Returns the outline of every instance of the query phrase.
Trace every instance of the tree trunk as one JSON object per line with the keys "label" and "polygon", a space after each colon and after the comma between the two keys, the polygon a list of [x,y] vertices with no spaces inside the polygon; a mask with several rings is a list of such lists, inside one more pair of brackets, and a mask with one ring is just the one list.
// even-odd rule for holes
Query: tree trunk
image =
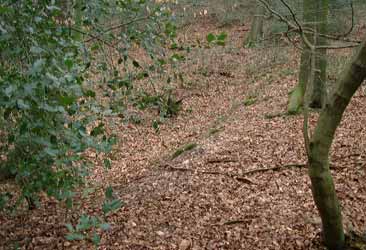
{"label": "tree trunk", "polygon": [[[309,106],[313,108],[321,108],[325,105],[326,89],[326,79],[327,57],[327,53],[326,49],[317,49],[316,52],[316,63],[315,61],[316,67],[315,78],[312,87],[312,91],[311,93]],[[328,0],[323,0],[321,1],[316,1],[316,6],[315,10],[319,13],[316,17],[316,22],[315,26],[316,34],[327,34],[327,25],[328,13],[329,5]],[[326,38],[318,35],[316,38],[316,46],[326,46],[327,42]]]}
{"label": "tree trunk", "polygon": [[[328,5],[328,0],[324,0],[320,1],[316,0],[303,0],[304,22],[304,27],[313,28],[316,32],[316,34],[325,34],[327,31]],[[288,113],[292,114],[297,113],[303,104],[306,85],[310,76],[311,68],[310,62],[311,60],[311,54],[308,48],[304,44],[301,56],[299,79],[298,84],[290,95],[288,107]],[[317,49],[316,64],[315,62],[316,68],[315,77],[312,86],[309,86],[310,92],[310,98],[309,106],[315,108],[321,108],[324,104],[326,93],[325,83],[326,81],[326,65],[327,67],[326,49]],[[315,40],[316,42],[315,46],[322,46],[326,45],[326,39],[318,35]],[[305,34],[308,40],[312,43],[314,42],[314,38],[312,34]]]}
{"label": "tree trunk", "polygon": [[343,73],[340,79],[332,91],[324,108],[320,114],[314,133],[310,143],[309,164],[309,175],[311,180],[313,197],[319,212],[322,221],[324,238],[326,246],[331,250],[339,250],[343,249],[345,240],[343,228],[341,211],[330,170],[329,167],[329,153],[335,132],[342,118],[343,114],[353,95],[366,77],[366,37],[358,52]]}
{"label": "tree trunk", "polygon": [[256,6],[254,17],[252,23],[250,32],[244,43],[245,47],[250,47],[255,45],[263,36],[263,27],[265,11],[265,7],[260,3],[257,3]]}

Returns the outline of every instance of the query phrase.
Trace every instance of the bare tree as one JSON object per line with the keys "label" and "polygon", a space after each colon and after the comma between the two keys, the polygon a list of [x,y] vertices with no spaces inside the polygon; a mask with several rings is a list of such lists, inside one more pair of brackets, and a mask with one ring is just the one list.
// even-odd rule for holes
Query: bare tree
{"label": "bare tree", "polygon": [[297,19],[295,14],[289,5],[284,0],[280,0],[288,9],[292,13],[293,21],[289,21],[283,16],[271,8],[265,1],[259,0],[281,21],[287,23],[289,29],[298,32],[301,36],[304,46],[309,52],[309,63],[310,73],[307,82],[304,82],[304,123],[303,132],[306,152],[308,157],[309,173],[312,185],[312,191],[313,197],[322,221],[322,226],[325,244],[329,250],[340,250],[345,248],[345,236],[342,221],[342,215],[329,165],[329,154],[336,130],[339,125],[345,110],[354,94],[366,77],[366,37],[363,41],[354,57],[347,66],[335,86],[331,89],[329,97],[326,98],[324,107],[321,112],[314,131],[314,135],[309,135],[308,128],[308,105],[311,100],[311,87],[315,82],[318,72],[316,55],[318,49],[341,48],[337,46],[323,45],[318,43],[316,38],[325,37],[328,35],[318,32],[322,29],[312,29],[301,25]]}
{"label": "bare tree", "polygon": [[322,110],[313,135],[310,140],[308,160],[309,164],[309,175],[311,179],[313,196],[322,220],[324,237],[326,246],[332,250],[336,250],[343,249],[344,245],[344,233],[342,223],[342,218],[341,211],[335,190],[332,176],[329,167],[329,154],[331,145],[333,141],[335,132],[342,118],[344,112],[352,97],[366,77],[366,37],[354,58],[346,68],[340,79],[332,90],[324,109]]}

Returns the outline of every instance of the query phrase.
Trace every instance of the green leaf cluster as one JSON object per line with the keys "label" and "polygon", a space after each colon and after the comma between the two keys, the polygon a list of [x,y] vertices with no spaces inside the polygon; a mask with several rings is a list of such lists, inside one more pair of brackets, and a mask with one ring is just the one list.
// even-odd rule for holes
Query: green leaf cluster
{"label": "green leaf cluster", "polygon": [[225,46],[226,43],[227,33],[223,32],[217,35],[213,34],[214,33],[209,33],[206,37],[207,42],[211,45],[211,44],[214,45]]}
{"label": "green leaf cluster", "polygon": [[[172,117],[177,115],[181,109],[182,101],[183,100],[178,100],[172,95],[171,91],[168,91],[162,94],[150,95],[149,93],[143,92],[137,97],[135,101],[135,105],[140,109],[153,108],[159,111],[158,112],[158,113],[161,118],[167,118]],[[154,125],[154,127],[156,126],[158,125]]]}
{"label": "green leaf cluster", "polygon": [[[0,179],[13,178],[22,190],[17,204],[26,199],[31,207],[38,204],[37,194],[43,192],[72,204],[73,190],[83,182],[88,174],[91,163],[85,152],[89,149],[107,156],[117,139],[106,135],[105,115],[118,115],[124,104],[120,101],[131,98],[124,98],[132,93],[134,81],[149,78],[151,73],[161,72],[166,62],[184,60],[179,55],[166,59],[162,48],[175,39],[176,29],[170,18],[171,14],[169,9],[152,1],[88,0],[74,1],[34,0],[3,0],[0,4]],[[161,108],[159,114],[165,118],[178,113],[180,103],[170,97],[163,96],[153,103]],[[146,64],[133,57],[130,52],[136,46],[142,48],[151,59],[152,63]],[[111,202],[105,205],[105,212],[120,206],[118,202]],[[10,200],[8,195],[1,195],[0,206]],[[101,96],[108,97],[107,105],[99,102]],[[111,168],[111,163],[108,159],[104,159],[105,168]],[[105,53],[112,50],[116,61],[111,60],[112,56]],[[91,79],[94,75],[102,76],[95,81]]]}
{"label": "green leaf cluster", "polygon": [[[105,231],[109,230],[111,227],[109,223],[97,216],[91,216],[86,214],[82,214],[75,226],[70,223],[65,225],[69,233],[66,235],[66,239],[70,241],[74,241],[87,239],[92,241],[94,245],[99,245],[101,238],[101,234]],[[105,201],[103,204],[102,210],[105,218],[109,213],[114,212],[121,208],[123,204],[121,200],[115,198],[112,187],[107,187],[105,194]],[[88,193],[91,190],[87,190]]]}

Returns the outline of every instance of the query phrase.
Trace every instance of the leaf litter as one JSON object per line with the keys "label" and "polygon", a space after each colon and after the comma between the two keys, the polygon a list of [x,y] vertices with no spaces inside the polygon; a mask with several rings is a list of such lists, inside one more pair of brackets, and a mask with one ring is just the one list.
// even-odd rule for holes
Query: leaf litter
{"label": "leaf litter", "polygon": [[[66,210],[60,203],[48,198],[43,198],[40,209],[19,213],[15,215],[1,214],[0,249],[54,249],[94,249],[90,242],[69,242],[65,240],[66,229],[65,223],[75,220],[74,215],[81,212],[98,213],[101,207],[103,186],[112,185],[115,193],[125,204],[123,208],[108,216],[112,227],[102,237],[99,249],[184,249],[324,249],[321,245],[321,223],[311,196],[310,181],[307,174],[302,136],[302,117],[281,115],[286,109],[289,90],[296,84],[297,78],[298,53],[291,47],[282,49],[286,60],[276,62],[276,55],[271,55],[269,49],[248,49],[240,48],[242,40],[241,27],[234,26],[226,29],[229,34],[232,49],[221,48],[215,60],[205,65],[209,68],[208,73],[194,71],[186,64],[186,79],[194,84],[189,88],[181,87],[186,95],[180,115],[160,124],[160,132],[156,133],[148,120],[140,125],[121,124],[119,128],[119,141],[112,159],[111,170],[105,171],[102,166],[97,166],[92,179],[95,189],[76,211]],[[343,212],[346,231],[366,232],[366,130],[366,104],[364,85],[353,99],[337,132],[331,155],[331,166]],[[191,41],[204,38],[204,34],[218,29],[208,24],[204,26],[192,26]],[[176,151],[192,143],[196,145],[172,157]],[[310,123],[313,127],[316,121],[316,114],[312,114]],[[247,100],[255,100],[252,104],[247,105]],[[232,177],[240,177],[248,179],[244,181]]]}

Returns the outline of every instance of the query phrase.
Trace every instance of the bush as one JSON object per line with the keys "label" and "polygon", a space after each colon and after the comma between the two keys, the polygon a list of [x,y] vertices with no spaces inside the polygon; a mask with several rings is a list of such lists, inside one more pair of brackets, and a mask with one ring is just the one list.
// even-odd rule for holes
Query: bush
{"label": "bush", "polygon": [[[119,85],[123,79],[132,80],[145,71],[135,59],[131,58],[129,52],[134,44],[139,44],[154,61],[159,59],[159,46],[168,41],[163,37],[174,37],[174,26],[165,22],[169,16],[167,9],[147,1],[80,1],[71,7],[68,2],[43,0],[37,1],[28,0],[16,1],[4,0],[0,6],[0,93],[0,179],[12,177],[21,188],[21,195],[17,201],[26,199],[32,207],[37,201],[37,194],[42,191],[61,200],[71,199],[73,189],[83,182],[91,163],[84,152],[91,149],[105,155],[110,152],[115,139],[106,135],[103,120],[104,114],[113,115],[113,111],[99,104],[95,86],[87,83],[86,79],[92,74],[104,74],[109,85],[102,86],[115,94],[125,85]],[[116,68],[115,63],[107,58],[102,62],[100,54],[104,51],[103,45],[113,49],[121,68]],[[127,66],[130,62],[134,66],[134,74],[130,73]]]}

